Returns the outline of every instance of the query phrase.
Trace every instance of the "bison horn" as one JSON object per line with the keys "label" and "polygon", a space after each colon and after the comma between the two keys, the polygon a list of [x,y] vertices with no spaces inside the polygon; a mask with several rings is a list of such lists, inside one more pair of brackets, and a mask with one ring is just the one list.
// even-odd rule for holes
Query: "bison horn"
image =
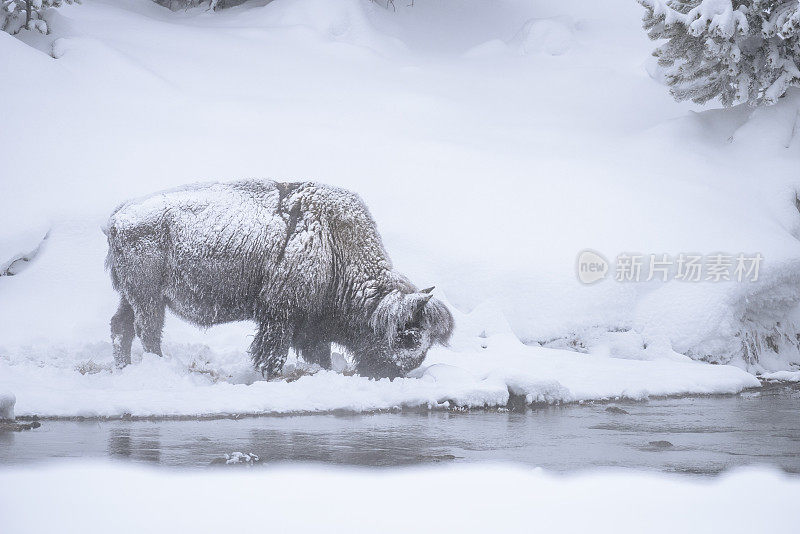
{"label": "bison horn", "polygon": [[418,292],[428,294],[432,292],[435,288],[435,286],[432,286],[421,290]]}

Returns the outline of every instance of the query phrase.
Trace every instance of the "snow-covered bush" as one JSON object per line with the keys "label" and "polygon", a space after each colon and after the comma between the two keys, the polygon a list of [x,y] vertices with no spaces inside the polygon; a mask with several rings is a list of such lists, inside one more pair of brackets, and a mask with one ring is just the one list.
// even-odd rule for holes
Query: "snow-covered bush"
{"label": "snow-covered bush", "polygon": [[[225,8],[232,7],[242,4],[249,0],[153,0],[158,4],[174,11],[181,9],[186,9],[203,6],[210,10],[217,10]],[[381,6],[394,8],[393,0],[381,0]],[[409,6],[414,4],[413,0],[410,0]]]}
{"label": "snow-covered bush", "polygon": [[17,33],[22,29],[37,30],[43,34],[49,33],[49,26],[46,20],[45,14],[47,9],[51,8],[58,7],[65,3],[69,4],[80,3],[80,0],[0,0],[0,30],[4,31],[13,35]]}
{"label": "snow-covered bush", "polygon": [[652,53],[664,69],[671,93],[678,100],[690,100],[701,104],[718,97],[724,106],[747,102],[751,105],[773,104],[792,86],[800,86],[800,0],[637,0],[647,9],[642,23],[651,39],[668,39]]}
{"label": "snow-covered bush", "polygon": [[243,3],[247,0],[153,0],[157,3],[172,10],[185,9],[201,6],[207,6],[208,9],[215,10],[238,5]]}
{"label": "snow-covered bush", "polygon": [[219,2],[219,0],[153,0],[158,4],[173,10],[183,9],[192,7],[196,7],[202,4],[211,4],[210,8],[216,8],[216,6]]}

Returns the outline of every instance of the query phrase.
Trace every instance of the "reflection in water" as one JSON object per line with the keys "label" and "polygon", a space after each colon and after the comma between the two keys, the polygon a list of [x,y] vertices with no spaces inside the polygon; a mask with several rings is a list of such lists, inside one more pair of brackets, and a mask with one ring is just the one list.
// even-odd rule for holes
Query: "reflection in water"
{"label": "reflection in water", "polygon": [[127,428],[119,428],[111,429],[108,441],[108,452],[110,457],[122,457],[129,458],[132,454],[132,450],[130,433],[130,429],[126,427]]}
{"label": "reflection in water", "polygon": [[0,450],[4,449],[10,449],[13,444],[15,440],[15,432],[10,430],[4,430],[0,429]]}
{"label": "reflection in water", "polygon": [[442,461],[513,461],[563,472],[599,466],[626,467],[686,473],[711,474],[742,464],[767,463],[800,474],[800,393],[800,385],[781,385],[729,396],[690,397],[619,403],[616,411],[604,403],[547,407],[519,412],[476,411],[465,413],[438,412],[361,415],[324,415],[208,420],[164,421],[44,421],[41,429],[0,437],[0,463],[19,463],[55,457],[110,457],[167,465],[205,467],[233,452],[253,453],[264,463],[302,461],[371,466],[396,466]]}
{"label": "reflection in water", "polygon": [[160,463],[161,459],[161,445],[159,439],[159,427],[138,428],[135,423],[120,423],[124,426],[109,429],[108,436],[108,456],[114,458],[124,458],[147,462]]}
{"label": "reflection in water", "polygon": [[[247,442],[248,450],[256,451],[263,462],[309,461],[336,464],[382,466],[405,465],[437,460],[448,455],[444,452],[448,445],[442,438],[432,433],[427,439],[414,439],[415,428],[406,433],[395,428],[385,429],[372,429],[366,432],[363,428],[347,429],[321,433],[312,431],[269,429],[256,428],[249,431]],[[414,426],[414,419],[421,416],[416,415],[408,418],[408,424]],[[457,446],[457,440],[448,444]],[[346,418],[342,426],[348,427]],[[436,420],[443,421],[436,416]]]}

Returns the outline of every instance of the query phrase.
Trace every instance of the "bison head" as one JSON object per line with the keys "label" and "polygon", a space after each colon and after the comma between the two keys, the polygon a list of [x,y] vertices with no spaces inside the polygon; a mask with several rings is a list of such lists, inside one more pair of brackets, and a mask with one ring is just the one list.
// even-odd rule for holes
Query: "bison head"
{"label": "bison head", "polygon": [[392,377],[403,375],[419,366],[425,358],[428,350],[434,344],[446,345],[451,337],[454,325],[453,317],[445,305],[432,296],[433,287],[408,293],[396,289],[383,298],[372,316],[371,326],[379,338],[373,357],[377,361],[373,362],[375,369],[382,369],[372,374]]}

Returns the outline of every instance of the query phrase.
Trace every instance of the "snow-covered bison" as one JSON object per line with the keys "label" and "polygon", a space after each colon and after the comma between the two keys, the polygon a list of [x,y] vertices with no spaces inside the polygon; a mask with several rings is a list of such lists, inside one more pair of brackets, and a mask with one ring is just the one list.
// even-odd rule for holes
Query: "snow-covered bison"
{"label": "snow-covered bison", "polygon": [[238,182],[198,184],[158,193],[124,203],[113,212],[104,230],[110,244],[106,262],[115,289],[121,294],[119,309],[110,321],[115,362],[119,367],[130,363],[130,349],[135,334],[148,352],[161,354],[160,344],[166,306],[184,319],[203,327],[232,321],[253,320],[259,327],[249,350],[256,367],[268,378],[279,374],[291,347],[307,361],[330,368],[331,341],[346,347],[354,357],[359,374],[372,377],[397,377],[419,366],[434,343],[447,344],[453,329],[453,318],[444,304],[431,296],[430,289],[418,290],[407,278],[393,270],[375,224],[364,202],[353,192],[321,184],[244,180]]}

